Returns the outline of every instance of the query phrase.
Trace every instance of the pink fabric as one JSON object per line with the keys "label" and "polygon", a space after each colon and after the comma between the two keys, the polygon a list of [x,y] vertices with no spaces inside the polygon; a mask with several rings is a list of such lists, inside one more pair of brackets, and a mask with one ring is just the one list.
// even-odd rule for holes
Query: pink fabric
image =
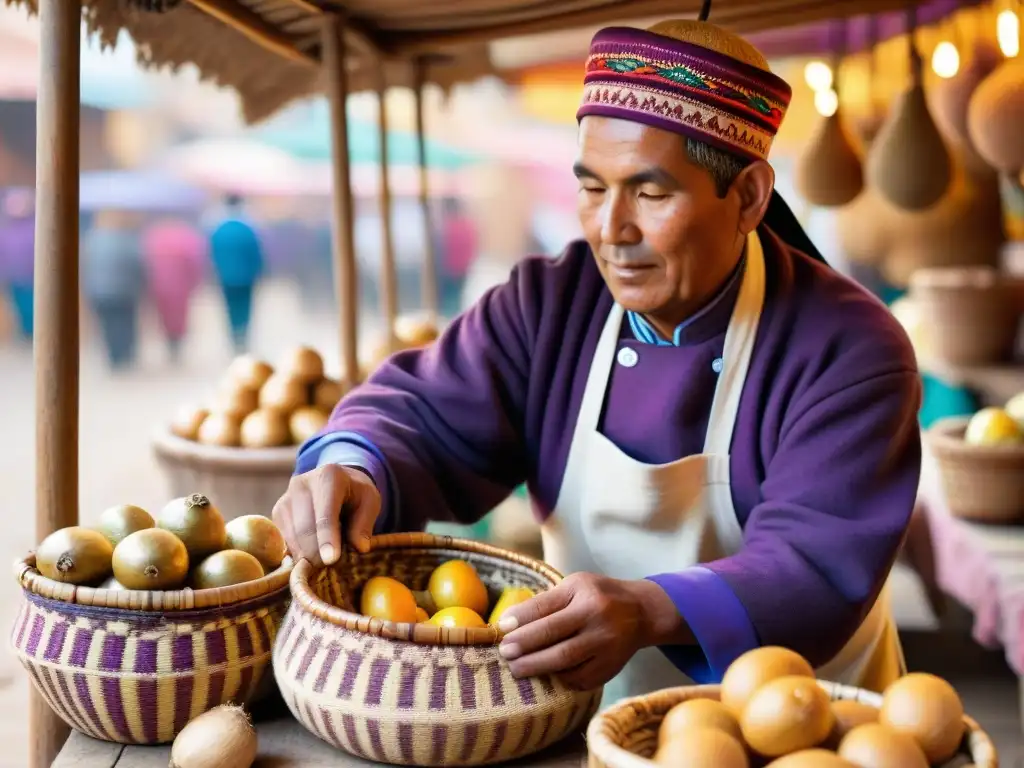
{"label": "pink fabric", "polygon": [[1021,527],[986,526],[965,522],[952,516],[946,505],[938,476],[922,477],[921,504],[928,517],[935,552],[937,579],[942,589],[970,609],[974,613],[973,637],[980,645],[990,648],[1004,647],[1008,663],[1018,675],[1024,676],[1024,581],[1021,570],[1024,559],[1024,531]]}
{"label": "pink fabric", "polygon": [[208,259],[208,247],[206,239],[198,229],[184,221],[168,220],[151,225],[143,235],[142,248],[147,267],[151,295],[162,323],[169,336],[179,338],[185,334],[191,295],[203,280]]}

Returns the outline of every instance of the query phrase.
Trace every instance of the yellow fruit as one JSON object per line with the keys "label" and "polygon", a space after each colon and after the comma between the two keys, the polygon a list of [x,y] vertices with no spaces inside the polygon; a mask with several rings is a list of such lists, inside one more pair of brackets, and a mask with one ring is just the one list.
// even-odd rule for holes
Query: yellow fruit
{"label": "yellow fruit", "polygon": [[1020,443],[1024,437],[1021,427],[1004,409],[989,407],[979,411],[971,417],[964,435],[964,440],[969,444],[981,446],[986,445],[1013,444]]}
{"label": "yellow fruit", "polygon": [[497,601],[491,614],[488,623],[492,625],[496,625],[505,611],[512,607],[528,600],[534,596],[534,592],[530,588],[524,587],[507,587],[502,593]]}
{"label": "yellow fruit", "polygon": [[1006,404],[1004,409],[1009,416],[1017,422],[1021,429],[1024,429],[1024,392],[1021,392],[1010,399]]}
{"label": "yellow fruit", "polygon": [[486,615],[489,602],[487,590],[475,569],[469,562],[462,560],[450,560],[437,567],[431,574],[428,585],[428,589],[438,609],[457,607],[468,608],[479,616]]}
{"label": "yellow fruit", "polygon": [[411,591],[400,582],[388,577],[372,577],[363,587],[361,598],[361,614],[386,621],[412,623],[417,622],[416,603]]}
{"label": "yellow fruit", "polygon": [[429,623],[442,627],[453,628],[459,627],[464,628],[473,628],[477,627],[482,628],[487,626],[479,614],[470,609],[462,607],[449,607],[439,611],[430,618]]}

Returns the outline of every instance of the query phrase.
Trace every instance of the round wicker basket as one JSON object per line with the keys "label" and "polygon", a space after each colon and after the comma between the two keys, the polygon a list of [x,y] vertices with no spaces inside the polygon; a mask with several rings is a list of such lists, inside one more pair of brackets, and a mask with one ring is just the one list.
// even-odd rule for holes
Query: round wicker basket
{"label": "round wicker basket", "polygon": [[166,429],[160,429],[152,440],[152,449],[158,464],[165,473],[170,497],[180,497],[199,491],[217,500],[219,510],[226,520],[249,514],[270,515],[276,502],[285,491],[294,471],[298,448],[294,446],[268,449],[246,449],[204,445],[178,437]]}
{"label": "round wicker basket", "polygon": [[1019,279],[1003,275],[990,267],[937,267],[916,270],[910,281],[910,294],[919,308],[924,322],[929,329],[929,344],[940,361],[953,365],[984,365],[1004,362],[1012,357],[1018,333],[1021,310]]}
{"label": "round wicker basket", "polygon": [[274,641],[290,600],[288,585],[293,566],[289,558],[275,571],[258,580],[218,589],[147,592],[78,587],[44,578],[35,567],[34,554],[15,564],[15,573],[24,597],[11,634],[12,651],[28,672],[34,687],[58,716],[72,728],[94,738],[126,744],[157,744],[170,742],[191,719],[222,703],[250,703],[264,696],[272,686],[271,657]]}
{"label": "round wicker basket", "polygon": [[578,692],[569,689],[553,678],[514,679],[496,649],[501,634],[494,628],[444,628],[426,624],[399,624],[359,615],[353,611],[361,585],[375,575],[390,575],[415,590],[424,590],[432,570],[447,560],[462,558],[472,563],[495,599],[505,586],[527,586],[539,591],[557,584],[562,576],[540,561],[479,542],[423,533],[375,536],[366,555],[347,551],[336,566],[319,570],[300,560],[291,577],[293,600],[275,648],[274,669],[279,689],[295,717],[314,735],[344,751],[375,762],[424,766],[473,766],[502,762],[535,753],[582,729],[599,706],[602,691]]}
{"label": "round wicker basket", "polygon": [[1002,524],[1020,523],[1024,518],[1024,444],[983,446],[969,445],[962,440],[969,420],[963,416],[939,420],[926,431],[925,436],[938,468],[942,487],[949,510],[956,517],[980,522]]}
{"label": "round wicker basket", "polygon": [[[684,701],[696,698],[719,699],[719,685],[707,685],[665,689],[643,696],[625,699],[603,711],[591,721],[587,733],[589,768],[655,768],[655,764],[649,758],[656,751],[659,726],[662,719],[671,708]],[[961,768],[998,768],[998,758],[993,742],[972,717],[964,716],[965,735],[961,750],[972,762],[966,764],[958,758],[949,763]],[[880,694],[853,687],[818,681],[834,701],[853,700],[874,707],[880,707],[882,699]]]}

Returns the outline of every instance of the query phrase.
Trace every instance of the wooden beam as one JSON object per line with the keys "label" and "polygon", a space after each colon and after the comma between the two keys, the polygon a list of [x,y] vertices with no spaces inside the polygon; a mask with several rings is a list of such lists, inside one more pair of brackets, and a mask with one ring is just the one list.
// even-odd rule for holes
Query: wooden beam
{"label": "wooden beam", "polygon": [[263,48],[295,63],[305,66],[317,67],[321,64],[317,57],[298,48],[294,40],[259,15],[233,0],[188,0],[193,7],[231,27]]}
{"label": "wooden beam", "polygon": [[379,55],[383,49],[381,44],[377,39],[377,34],[364,22],[350,16],[344,16],[339,12],[325,10],[322,6],[311,0],[287,0],[293,5],[310,15],[323,15],[327,13],[334,13],[344,17],[346,35],[367,53]]}
{"label": "wooden beam", "polygon": [[[40,64],[36,111],[37,121],[34,288],[35,323],[34,332],[36,435],[36,516],[35,535],[37,543],[56,530],[78,524],[79,378],[79,155],[81,4],[64,0],[39,0]],[[49,768],[71,731],[33,689],[29,713],[30,760],[33,768]]]}
{"label": "wooden beam", "polygon": [[421,299],[423,308],[428,314],[431,322],[436,323],[439,312],[439,305],[437,271],[437,258],[430,203],[429,174],[426,153],[426,135],[424,105],[424,94],[427,72],[427,58],[417,57],[413,60],[414,74],[415,117],[420,180],[419,197],[424,226],[424,253],[423,274],[421,280]]}
{"label": "wooden beam", "polygon": [[380,201],[382,228],[382,241],[380,279],[380,295],[381,309],[385,320],[388,347],[392,351],[397,350],[395,329],[398,312],[397,278],[392,227],[392,215],[393,211],[389,172],[388,141],[388,116],[386,104],[387,86],[385,76],[385,61],[378,61],[376,88],[379,108],[378,128],[380,151],[379,165],[380,177]]}
{"label": "wooden beam", "polygon": [[359,306],[358,280],[354,238],[354,219],[346,105],[348,94],[347,51],[344,22],[338,15],[325,15],[322,42],[325,89],[330,107],[330,122],[333,189],[332,204],[332,240],[335,289],[340,321],[340,348],[343,384],[347,387],[354,386],[360,380],[358,349],[358,326]]}

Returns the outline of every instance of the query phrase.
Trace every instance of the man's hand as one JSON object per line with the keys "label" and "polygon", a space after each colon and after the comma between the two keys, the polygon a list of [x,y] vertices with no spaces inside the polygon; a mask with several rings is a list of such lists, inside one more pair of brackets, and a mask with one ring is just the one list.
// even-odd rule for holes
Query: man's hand
{"label": "man's hand", "polygon": [[555,673],[566,685],[579,690],[590,690],[605,684],[615,676],[639,649],[653,645],[684,643],[693,641],[672,601],[658,585],[652,582],[618,580],[589,573],[574,573],[552,589],[509,609],[498,624],[506,634],[499,649],[516,678]]}
{"label": "man's hand", "polygon": [[341,552],[341,517],[345,515],[347,540],[359,553],[368,551],[370,537],[381,508],[381,497],[372,480],[361,470],[330,464],[291,478],[288,489],[273,508],[272,518],[282,532],[294,560],[305,558],[316,566],[330,565],[336,562]]}

